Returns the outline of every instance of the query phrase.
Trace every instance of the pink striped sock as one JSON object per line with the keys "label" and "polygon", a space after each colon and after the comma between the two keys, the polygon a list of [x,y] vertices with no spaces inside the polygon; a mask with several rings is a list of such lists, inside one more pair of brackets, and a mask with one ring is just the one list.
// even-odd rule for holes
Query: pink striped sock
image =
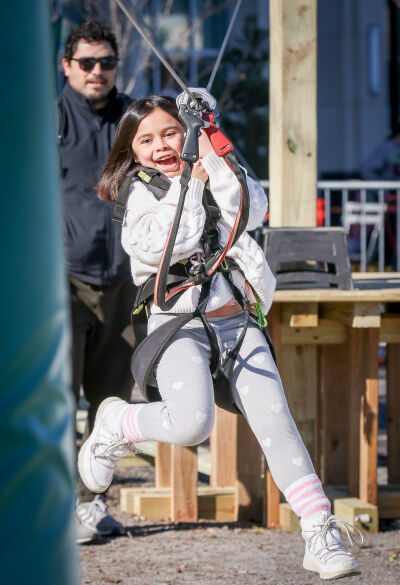
{"label": "pink striped sock", "polygon": [[142,442],[144,439],[139,429],[137,420],[138,414],[144,405],[142,404],[133,404],[127,409],[123,415],[122,422],[122,428],[123,436],[128,439],[134,443]]}
{"label": "pink striped sock", "polygon": [[331,512],[331,505],[329,500],[325,494],[320,479],[314,474],[310,474],[298,480],[292,484],[285,490],[284,494],[287,501],[295,513],[300,517],[305,518],[309,518],[324,511]]}

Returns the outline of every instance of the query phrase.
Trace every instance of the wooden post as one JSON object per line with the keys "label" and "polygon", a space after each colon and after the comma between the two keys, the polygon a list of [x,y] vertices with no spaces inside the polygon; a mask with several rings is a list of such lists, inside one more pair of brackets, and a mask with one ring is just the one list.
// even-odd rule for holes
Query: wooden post
{"label": "wooden post", "polygon": [[261,521],[262,517],[262,505],[264,493],[263,478],[263,454],[260,446],[243,415],[237,418],[237,484],[235,510],[235,516],[237,520],[244,520]]}
{"label": "wooden post", "polygon": [[400,390],[399,386],[400,376],[400,343],[392,343],[387,345],[387,425],[388,447],[388,475],[389,483],[400,484]]}
{"label": "wooden post", "polygon": [[157,488],[171,487],[171,444],[165,443],[157,443],[156,447],[155,470],[155,484]]}
{"label": "wooden post", "polygon": [[270,113],[269,130],[270,226],[274,227],[291,226],[316,226],[317,141],[316,76],[317,0],[270,0],[270,98],[269,109]]}
{"label": "wooden post", "polygon": [[211,465],[210,486],[215,487],[227,487],[236,485],[237,469],[237,424],[238,416],[232,413],[226,411],[216,406],[214,427],[210,439]]}
{"label": "wooden post", "polygon": [[321,345],[320,385],[321,403],[321,483],[331,485],[346,484],[347,478],[347,461],[348,427],[346,414],[349,408],[349,377],[348,344]]}
{"label": "wooden post", "polygon": [[265,490],[264,495],[263,518],[263,525],[269,528],[279,528],[280,522],[280,493],[273,479],[270,470],[265,463]]}
{"label": "wooden post", "polygon": [[283,366],[281,372],[281,378],[291,413],[306,447],[315,466],[316,465],[317,451],[317,430],[316,426],[317,418],[318,367],[318,347],[315,345],[284,345],[281,351]]}
{"label": "wooden post", "polygon": [[358,496],[361,500],[377,505],[377,442],[378,420],[378,351],[379,329],[375,328],[359,329],[351,327],[349,354],[350,378],[349,392],[350,396],[349,419],[348,464],[348,490],[351,495]]}
{"label": "wooden post", "polygon": [[196,522],[198,518],[197,481],[198,480],[197,463],[197,447],[184,447],[172,444],[171,451],[171,518],[173,522]]}

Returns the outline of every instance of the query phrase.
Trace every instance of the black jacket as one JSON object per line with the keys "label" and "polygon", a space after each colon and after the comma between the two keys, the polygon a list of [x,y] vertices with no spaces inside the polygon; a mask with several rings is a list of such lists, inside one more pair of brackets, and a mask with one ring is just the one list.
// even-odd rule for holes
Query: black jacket
{"label": "black jacket", "polygon": [[123,111],[131,99],[123,94],[118,94],[114,87],[107,105],[103,110],[97,111],[89,100],[72,88],[68,81],[58,99],[59,129],[59,140],[61,163],[61,177],[64,213],[64,240],[66,249],[67,273],[86,283],[105,286],[130,275],[129,260],[121,245],[121,225],[112,221],[114,203],[100,200],[95,191],[95,187],[100,177],[112,145],[117,124]]}

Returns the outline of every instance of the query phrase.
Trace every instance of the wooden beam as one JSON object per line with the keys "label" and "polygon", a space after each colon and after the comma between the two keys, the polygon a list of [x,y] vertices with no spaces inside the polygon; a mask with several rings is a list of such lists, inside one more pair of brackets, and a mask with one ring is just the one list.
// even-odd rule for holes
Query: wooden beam
{"label": "wooden beam", "polygon": [[270,16],[270,78],[269,123],[270,135],[269,141],[270,213],[270,223],[271,227],[292,226],[316,226],[317,143],[316,82],[317,0],[273,0],[269,2]]}
{"label": "wooden beam", "polygon": [[282,306],[282,323],[291,327],[318,327],[318,303],[294,303],[292,304],[286,304]]}
{"label": "wooden beam", "polygon": [[345,325],[334,321],[320,318],[318,321],[318,327],[291,327],[288,325],[281,325],[281,343],[284,345],[312,345],[345,343],[348,336],[348,331]]}
{"label": "wooden beam", "polygon": [[175,522],[194,522],[198,520],[197,483],[198,478],[197,465],[197,447],[184,447],[176,445],[172,445],[171,452],[171,487],[172,491],[171,504],[171,519]]}
{"label": "wooden beam", "polygon": [[381,326],[380,303],[360,302],[355,303],[327,303],[323,305],[322,310],[323,316],[328,319],[342,323],[351,327],[360,328],[378,328]]}
{"label": "wooden beam", "polygon": [[389,484],[396,483],[400,483],[400,344],[387,344],[387,424],[388,458],[388,474]]}
{"label": "wooden beam", "polygon": [[306,302],[336,302],[343,303],[366,302],[391,303],[398,303],[400,295],[400,288],[393,289],[389,288],[385,289],[342,290],[338,289],[325,289],[278,290],[274,292],[274,301],[281,303]]}
{"label": "wooden beam", "polygon": [[380,341],[385,342],[389,344],[400,344],[400,316],[387,315],[383,315],[381,322],[380,335]]}

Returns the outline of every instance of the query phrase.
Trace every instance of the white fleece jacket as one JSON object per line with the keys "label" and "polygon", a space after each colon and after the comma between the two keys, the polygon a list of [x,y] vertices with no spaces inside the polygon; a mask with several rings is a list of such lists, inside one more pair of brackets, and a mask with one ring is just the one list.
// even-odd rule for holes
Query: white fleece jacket
{"label": "white fleece jacket", "polygon": [[[142,182],[133,181],[122,227],[122,245],[130,257],[133,280],[136,285],[144,283],[150,275],[156,273],[165,247],[168,234],[174,218],[180,193],[180,176],[171,179],[171,185],[165,197],[158,201]],[[209,177],[211,191],[221,211],[221,218],[218,223],[220,234],[220,243],[223,247],[228,240],[236,215],[240,200],[240,186],[234,174],[225,161],[212,152],[202,159],[202,164]],[[259,296],[263,313],[267,314],[271,306],[276,281],[267,263],[262,250],[250,235],[244,232],[228,253],[239,265],[249,283]],[[198,252],[202,252],[200,241],[205,221],[205,213],[202,203],[204,184],[198,179],[191,178],[172,256],[171,265]],[[260,225],[269,206],[263,188],[247,176],[250,199],[249,221],[246,230],[253,230]],[[211,311],[221,307],[232,299],[231,289],[221,274],[218,273],[214,276],[206,311]],[[170,312],[177,313],[192,312],[196,307],[199,299],[200,285],[185,291]],[[235,283],[241,290],[245,291],[245,281],[239,271],[234,271],[232,275]],[[153,305],[152,313],[161,312],[159,308]]]}

